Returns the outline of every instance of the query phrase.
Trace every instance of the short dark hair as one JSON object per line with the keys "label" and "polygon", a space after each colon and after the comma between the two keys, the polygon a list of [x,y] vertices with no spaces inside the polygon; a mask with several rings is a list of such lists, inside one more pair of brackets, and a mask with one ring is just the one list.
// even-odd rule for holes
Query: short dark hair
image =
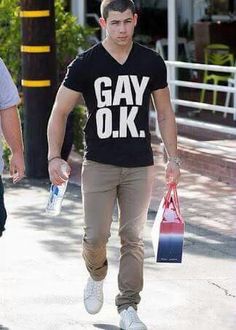
{"label": "short dark hair", "polygon": [[110,11],[118,11],[122,13],[128,9],[130,9],[133,14],[135,14],[136,10],[135,9],[135,5],[133,1],[134,0],[103,0],[100,7],[101,15],[105,20],[107,19]]}

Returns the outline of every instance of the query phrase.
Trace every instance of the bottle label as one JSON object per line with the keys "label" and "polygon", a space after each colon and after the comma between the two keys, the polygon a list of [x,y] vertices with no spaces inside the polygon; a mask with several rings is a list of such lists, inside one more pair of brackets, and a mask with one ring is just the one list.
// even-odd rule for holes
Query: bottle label
{"label": "bottle label", "polygon": [[52,215],[59,215],[61,210],[62,202],[67,185],[67,180],[66,182],[59,186],[51,184],[50,191],[48,202],[46,208],[46,213]]}

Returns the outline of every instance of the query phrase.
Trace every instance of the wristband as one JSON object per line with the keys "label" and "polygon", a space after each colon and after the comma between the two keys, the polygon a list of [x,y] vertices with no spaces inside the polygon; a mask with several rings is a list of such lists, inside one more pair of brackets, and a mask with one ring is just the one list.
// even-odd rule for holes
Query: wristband
{"label": "wristband", "polygon": [[61,157],[60,156],[56,156],[54,157],[53,157],[49,159],[48,158],[48,162],[49,164],[52,160],[57,159],[61,159]]}
{"label": "wristband", "polygon": [[171,161],[174,162],[179,168],[181,164],[181,159],[180,158],[176,156],[177,157],[168,157],[168,161]]}

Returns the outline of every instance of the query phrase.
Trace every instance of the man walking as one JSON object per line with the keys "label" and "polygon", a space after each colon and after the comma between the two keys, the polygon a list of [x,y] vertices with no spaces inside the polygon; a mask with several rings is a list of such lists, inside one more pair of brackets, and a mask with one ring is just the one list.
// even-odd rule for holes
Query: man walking
{"label": "man walking", "polygon": [[121,244],[119,272],[118,277],[119,293],[116,298],[116,303],[120,317],[120,325],[122,329],[148,329],[137,315],[137,306],[140,301],[140,295],[143,285],[143,269],[144,251],[142,235],[151,195],[152,184],[154,177],[153,157],[150,140],[149,123],[149,102],[152,95],[157,110],[159,127],[168,157],[166,172],[167,183],[177,182],[180,174],[177,153],[177,139],[175,117],[171,107],[169,93],[166,80],[166,67],[160,56],[155,52],[134,42],[133,35],[137,20],[133,0],[103,0],[101,4],[100,26],[106,30],[106,38],[100,43],[77,57],[70,65],[64,81],[58,92],[48,127],[49,155],[49,172],[51,181],[55,184],[61,184],[66,178],[61,171],[61,150],[67,116],[78,102],[82,94],[88,109],[88,117],[85,129],[85,154],[82,171],[82,188],[85,228],[83,240],[83,256],[90,276],[84,291],[84,302],[86,310],[92,314],[99,312],[103,303],[103,281],[107,273],[108,263],[106,255],[106,245],[109,238],[114,204],[117,199],[119,208],[119,232]]}
{"label": "man walking", "polygon": [[[17,105],[20,101],[16,86],[14,84],[9,72],[6,67],[1,58],[0,59],[0,126],[5,139],[11,150],[12,154],[10,161],[10,173],[13,178],[13,182],[15,183],[21,179],[24,175],[24,171],[25,167],[24,165],[23,148],[22,136],[21,131],[20,120],[17,111]],[[2,156],[2,146],[0,143],[0,236],[2,236],[2,233],[5,229],[5,224],[7,215],[4,203],[4,193],[2,180],[1,175],[4,166]]]}

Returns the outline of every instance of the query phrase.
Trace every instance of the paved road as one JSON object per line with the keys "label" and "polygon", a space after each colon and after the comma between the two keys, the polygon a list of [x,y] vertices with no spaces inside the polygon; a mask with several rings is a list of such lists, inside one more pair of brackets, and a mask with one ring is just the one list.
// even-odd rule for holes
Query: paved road
{"label": "paved road", "polygon": [[[101,312],[94,316],[87,314],[83,306],[83,288],[87,278],[87,273],[81,255],[81,242],[83,230],[80,187],[69,183],[61,216],[57,218],[49,218],[43,213],[48,194],[48,182],[44,180],[24,180],[14,187],[6,177],[5,181],[6,193],[6,203],[9,215],[7,230],[0,240],[0,330],[67,330],[94,329],[117,330],[119,318],[113,303],[117,292],[117,270],[119,259],[119,248],[117,236],[117,221],[113,222],[108,249],[109,261],[109,271],[105,284],[105,303]],[[186,225],[184,255],[182,264],[154,264],[150,232],[158,203],[164,190],[163,181],[156,181],[148,220],[145,232],[145,284],[139,309],[140,316],[147,324],[149,330],[234,330],[236,322],[236,268],[235,264],[236,246],[235,214],[236,216],[235,188],[215,182],[208,178],[186,172],[178,189]],[[163,175],[163,168],[159,165],[157,172]]]}

